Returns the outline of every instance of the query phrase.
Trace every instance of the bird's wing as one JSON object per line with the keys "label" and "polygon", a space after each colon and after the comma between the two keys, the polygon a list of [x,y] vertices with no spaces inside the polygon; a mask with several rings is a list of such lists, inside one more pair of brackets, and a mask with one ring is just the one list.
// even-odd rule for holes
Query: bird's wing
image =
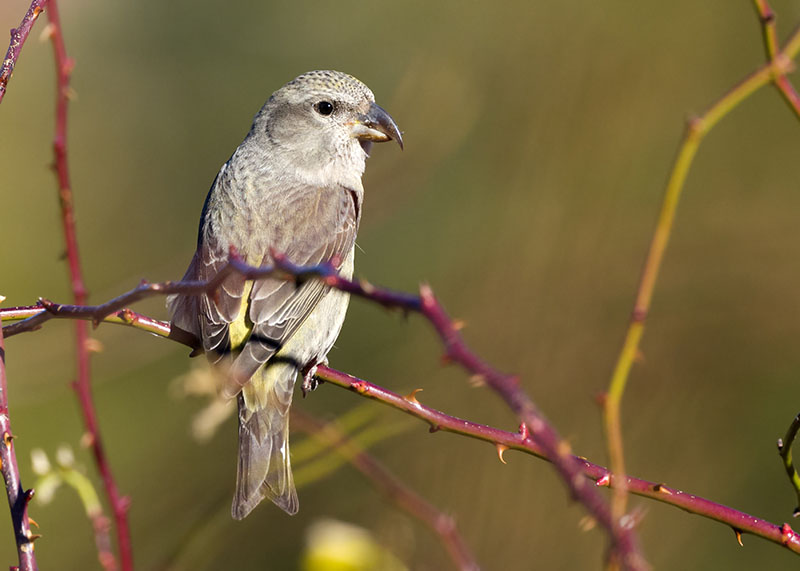
{"label": "bird's wing", "polygon": [[[167,304],[173,325],[197,336],[202,342],[203,348],[211,361],[216,362],[231,350],[230,342],[229,327],[239,316],[246,287],[246,281],[241,275],[232,274],[221,285],[219,289],[211,294],[191,295],[185,293],[168,296]],[[182,281],[207,281],[214,278],[228,261],[228,251],[223,252],[215,243],[204,242],[200,244],[184,276]]]}
{"label": "bird's wing", "polygon": [[[168,306],[174,325],[199,337],[209,358],[215,362],[233,350],[242,349],[234,362],[234,384],[223,391],[232,398],[259,367],[280,349],[313,310],[329,289],[319,280],[310,280],[300,285],[280,278],[263,278],[251,283],[237,273],[226,278],[218,290],[209,294],[191,295],[181,294],[168,297]],[[319,189],[314,209],[285,205],[282,224],[285,228],[302,229],[300,233],[278,241],[273,247],[295,264],[310,265],[324,263],[336,258],[343,262],[354,245],[358,224],[360,206],[358,196],[350,190],[340,187]],[[201,241],[183,280],[211,280],[227,263],[229,254],[227,245],[215,243],[213,235]],[[272,263],[271,255],[266,251],[261,257],[261,265]],[[258,259],[253,252],[248,252],[248,259]],[[306,363],[298,363],[298,369]]]}
{"label": "bird's wing", "polygon": [[[301,284],[278,278],[266,278],[255,281],[250,293],[248,315],[252,328],[248,339],[235,363],[236,377],[243,383],[265,362],[282,347],[311,313],[330,288],[319,280],[309,280]],[[312,223],[287,220],[287,227],[304,228],[303,235],[294,236],[283,253],[294,265],[314,265],[324,263],[336,258],[339,268],[354,246],[358,223],[358,201],[348,190],[340,188],[323,190],[326,195],[314,213]],[[268,252],[262,260],[262,264],[268,264],[273,260]],[[295,363],[298,370],[307,363]]]}

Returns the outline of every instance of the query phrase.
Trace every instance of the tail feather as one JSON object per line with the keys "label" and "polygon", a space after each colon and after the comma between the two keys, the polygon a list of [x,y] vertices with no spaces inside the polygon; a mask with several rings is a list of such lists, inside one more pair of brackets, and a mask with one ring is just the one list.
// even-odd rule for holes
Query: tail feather
{"label": "tail feather", "polygon": [[[290,515],[297,513],[299,504],[291,470],[289,450],[289,407],[291,395],[286,403],[286,392],[290,395],[293,388],[295,373],[292,369],[289,381],[265,383],[266,379],[251,379],[252,386],[248,386],[238,396],[239,420],[239,451],[236,489],[233,500],[232,515],[237,520],[243,519],[266,497]],[[262,397],[266,388],[267,396],[265,400],[247,398],[248,389],[259,392]],[[254,376],[272,377],[263,368]]]}

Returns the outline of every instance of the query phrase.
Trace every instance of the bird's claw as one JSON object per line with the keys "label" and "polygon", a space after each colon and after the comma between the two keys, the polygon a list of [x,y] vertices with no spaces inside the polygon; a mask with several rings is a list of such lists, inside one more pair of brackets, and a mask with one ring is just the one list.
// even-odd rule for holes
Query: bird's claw
{"label": "bird's claw", "polygon": [[316,389],[322,382],[314,376],[316,372],[317,364],[307,367],[303,371],[303,381],[301,386],[304,399],[308,393]]}

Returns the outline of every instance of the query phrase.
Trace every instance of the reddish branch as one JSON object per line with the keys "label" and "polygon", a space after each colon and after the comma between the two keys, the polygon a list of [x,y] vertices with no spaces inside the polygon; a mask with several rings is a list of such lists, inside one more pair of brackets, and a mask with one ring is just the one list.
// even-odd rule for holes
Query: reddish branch
{"label": "reddish branch", "polygon": [[[26,319],[4,327],[6,336],[35,330],[51,319],[82,319],[97,322],[106,321],[145,330],[174,340],[195,350],[199,350],[200,342],[193,336],[171,332],[169,323],[143,316],[128,309],[108,311],[127,302],[159,294],[208,291],[208,282],[166,282],[158,284],[143,284],[124,294],[101,305],[80,307],[41,301],[37,306],[11,308],[0,308],[0,319]],[[413,395],[401,396],[380,386],[321,365],[315,373],[318,378],[404,412],[429,423],[431,432],[449,432],[487,442],[495,446],[501,456],[505,450],[516,450],[547,460],[545,453],[522,424],[519,432],[510,432],[455,417],[422,404]],[[780,526],[724,505],[659,483],[626,476],[627,487],[630,493],[658,501],[730,526],[736,534],[748,533],[781,545],[795,553],[800,554],[800,538],[786,523]],[[606,468],[582,458],[574,457],[585,475],[595,481],[598,486],[613,486],[611,472]],[[377,294],[384,290],[363,285]],[[220,284],[216,278],[209,283]]]}
{"label": "reddish branch", "polygon": [[[519,432],[514,433],[451,416],[420,403],[413,395],[402,396],[377,385],[336,370],[320,366],[315,373],[318,378],[405,412],[428,423],[432,432],[450,432],[488,442],[495,446],[502,460],[504,451],[516,450],[530,454],[546,460],[547,456],[542,448],[531,436],[523,424]],[[627,489],[630,493],[675,506],[687,511],[730,526],[739,538],[743,532],[758,536],[783,546],[800,555],[800,536],[786,523],[780,526],[710,500],[669,487],[664,484],[626,476]],[[609,469],[582,458],[574,457],[585,475],[595,481],[597,486],[611,487],[614,482]]]}
{"label": "reddish branch", "polygon": [[292,427],[298,426],[304,431],[324,441],[335,448],[380,491],[399,507],[429,527],[440,539],[457,568],[461,570],[477,570],[479,567],[473,555],[459,533],[454,519],[443,513],[407,486],[372,456],[366,453],[354,442],[345,435],[332,423],[325,423],[299,410],[292,410]]}
{"label": "reddish branch", "polygon": [[[522,388],[518,377],[498,371],[481,359],[467,346],[456,325],[438,301],[428,286],[421,286],[419,296],[382,289],[363,281],[348,280],[337,273],[334,262],[313,267],[295,266],[283,256],[273,253],[276,266],[299,281],[313,277],[321,278],[328,286],[377,302],[386,307],[393,307],[422,314],[436,330],[444,346],[446,359],[459,364],[476,379],[486,384],[498,394],[518,417],[542,449],[546,458],[551,461],[571,494],[610,534],[612,544],[609,556],[614,563],[624,569],[646,569],[647,565],[638,548],[633,530],[621,524],[613,518],[608,504],[583,475],[580,464],[571,453],[570,447],[559,435]],[[240,261],[234,258],[231,263],[241,272],[247,269]]]}
{"label": "reddish branch", "polygon": [[2,331],[0,328],[0,434],[2,438],[0,445],[0,467],[6,488],[19,560],[19,569],[25,571],[33,571],[38,569],[34,551],[34,541],[38,536],[31,533],[28,513],[28,504],[33,495],[33,490],[25,491],[22,487],[10,423],[7,390],[7,382],[5,364],[5,351]]}
{"label": "reddish branch", "polygon": [[[43,301],[44,308],[52,315],[89,318],[98,323],[107,316],[122,309],[127,304],[155,293],[196,293],[214,291],[232,271],[251,279],[281,274],[298,282],[319,278],[331,287],[371,300],[385,306],[421,313],[431,322],[443,341],[448,359],[461,365],[475,377],[479,378],[497,392],[517,415],[541,447],[547,459],[553,463],[570,492],[609,533],[612,539],[611,557],[624,569],[642,569],[647,566],[638,550],[633,531],[613,520],[607,503],[584,476],[580,464],[571,453],[569,447],[560,437],[521,388],[518,378],[499,372],[477,357],[466,345],[453,322],[438,302],[429,288],[423,287],[419,296],[377,288],[365,282],[342,278],[335,270],[335,259],[330,263],[307,267],[293,265],[283,256],[273,252],[275,266],[255,267],[245,264],[232,251],[230,261],[213,279],[206,282],[167,282],[159,284],[144,283],[127,293],[95,308],[66,307]],[[38,326],[45,317],[41,315],[22,322],[8,334],[21,332]]]}
{"label": "reddish branch", "polygon": [[11,30],[11,38],[8,50],[0,68],[0,102],[2,102],[7,89],[7,85],[12,75],[23,46],[36,20],[49,2],[46,0],[33,0],[28,10],[23,18],[19,27]]}
{"label": "reddish branch", "polygon": [[[55,158],[54,167],[58,181],[60,203],[71,286],[76,306],[85,304],[87,293],[83,280],[75,224],[73,200],[67,156],[67,130],[68,104],[70,96],[70,77],[75,62],[67,56],[64,42],[57,1],[50,0],[48,15],[50,23],[49,32],[53,44],[57,83],[55,122],[55,133],[53,145]],[[91,372],[90,368],[87,324],[82,321],[75,321],[75,336],[77,367],[77,379],[73,386],[76,391],[93,454],[100,473],[116,526],[118,546],[122,568],[127,571],[133,570],[131,542],[126,514],[129,502],[118,491],[102,442],[99,425],[91,391]]]}

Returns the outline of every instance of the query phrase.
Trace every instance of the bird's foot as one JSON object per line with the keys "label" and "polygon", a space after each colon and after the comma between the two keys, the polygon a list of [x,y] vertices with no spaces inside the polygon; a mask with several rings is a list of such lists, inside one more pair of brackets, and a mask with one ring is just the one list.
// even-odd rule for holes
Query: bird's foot
{"label": "bird's foot", "polygon": [[319,364],[327,365],[327,358],[322,363],[318,363],[313,365],[309,365],[303,369],[303,381],[301,386],[304,399],[308,393],[316,389],[322,382],[322,381],[314,377]]}

